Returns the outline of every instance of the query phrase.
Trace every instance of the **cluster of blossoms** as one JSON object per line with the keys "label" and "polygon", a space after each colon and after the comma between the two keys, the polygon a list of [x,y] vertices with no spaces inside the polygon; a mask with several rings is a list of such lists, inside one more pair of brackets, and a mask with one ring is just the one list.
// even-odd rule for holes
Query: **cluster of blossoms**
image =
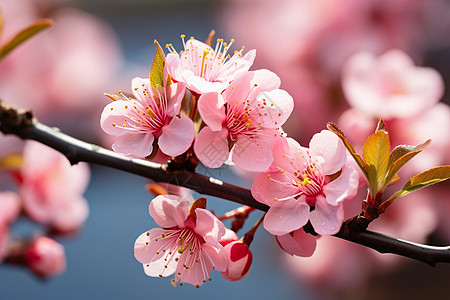
{"label": "cluster of blossoms", "polygon": [[[186,41],[182,34],[184,50],[178,53],[171,44],[167,45],[170,53],[165,55],[159,44],[149,79],[135,78],[132,82],[132,96],[122,92],[108,96],[114,100],[104,108],[101,118],[101,127],[107,133],[118,137],[112,147],[115,151],[134,158],[179,160],[194,157],[208,168],[219,168],[226,162],[246,171],[260,172],[252,187],[252,193],[256,200],[271,207],[263,220],[265,229],[276,236],[282,249],[293,255],[309,256],[314,252],[316,236],[306,234],[303,228],[309,221],[318,235],[331,235],[338,232],[343,222],[343,201],[355,195],[358,184],[358,175],[347,159],[347,152],[341,140],[333,133],[325,130],[314,136],[308,148],[302,147],[281,129],[295,107],[293,98],[280,87],[281,79],[268,69],[249,71],[255,57],[255,49],[243,54],[245,48],[228,55],[233,39],[229,44],[218,38],[214,49],[210,44],[211,36],[206,44],[193,38]],[[237,216],[232,213],[218,218],[206,209],[206,201],[202,198],[194,202],[192,198],[161,193],[150,202],[149,212],[161,229],[152,229],[142,234],[135,242],[135,258],[143,264],[146,275],[164,277],[175,273],[173,284],[189,283],[198,287],[209,279],[210,272],[215,267],[226,280],[240,280],[248,274],[252,259],[249,247],[256,227],[239,239],[235,232],[241,228],[226,229],[221,220]]]}
{"label": "cluster of blossoms", "polygon": [[[0,171],[4,174],[11,174],[17,187],[16,191],[12,191],[10,186],[2,185],[0,195],[0,260],[8,263],[25,266],[38,276],[45,277],[61,274],[65,269],[65,256],[63,246],[46,235],[68,234],[80,228],[88,215],[89,209],[86,201],[82,196],[87,186],[89,179],[89,170],[86,164],[81,164],[71,167],[66,158],[59,152],[36,142],[26,142],[22,154],[13,153],[5,155],[0,158]],[[37,233],[30,238],[14,239],[10,237],[10,225],[22,215],[47,229],[45,233],[41,232]]]}

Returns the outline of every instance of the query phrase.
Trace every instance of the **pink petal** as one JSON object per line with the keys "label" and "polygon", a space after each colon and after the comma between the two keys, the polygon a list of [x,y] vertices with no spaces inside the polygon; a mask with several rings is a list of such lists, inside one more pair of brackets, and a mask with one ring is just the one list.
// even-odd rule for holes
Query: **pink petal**
{"label": "pink petal", "polygon": [[256,98],[260,105],[259,107],[264,107],[264,109],[258,109],[262,116],[257,115],[256,122],[263,124],[262,126],[270,128],[277,128],[284,124],[291,114],[293,110],[294,106],[294,102],[292,96],[284,90],[278,89],[270,91],[263,91],[258,94]]}
{"label": "pink petal", "polygon": [[283,235],[300,228],[308,222],[308,218],[310,214],[310,207],[305,203],[303,203],[298,200],[293,199],[291,200],[283,201],[271,207],[267,213],[264,219],[264,228],[269,232],[274,235]]}
{"label": "pink petal", "polygon": [[[161,256],[158,260],[151,261],[148,263],[143,263],[143,267],[144,271],[147,276],[156,277],[161,277],[159,276],[166,277],[172,275],[175,271],[179,263],[174,258],[179,258],[180,254],[178,252],[174,252],[170,260],[166,258],[167,252],[165,256]],[[161,251],[160,253],[165,253]]]}
{"label": "pink petal", "polygon": [[155,228],[141,234],[136,240],[134,247],[134,254],[136,259],[140,262],[144,264],[157,261],[165,254],[161,249],[170,249],[170,247],[166,247],[169,239],[162,238],[162,235],[166,234],[168,231],[160,228]]}
{"label": "pink petal", "polygon": [[229,86],[224,93],[225,100],[232,105],[236,102],[240,103],[244,99],[248,99],[252,102],[257,97],[259,93],[264,91],[268,92],[279,88],[281,81],[279,77],[274,73],[270,71],[265,69],[255,71],[245,72],[238,74],[233,82]]}
{"label": "pink petal", "polygon": [[194,145],[194,149],[195,153],[200,161],[207,167],[212,168],[217,168],[221,166],[228,159],[229,155],[228,141],[227,138],[228,133],[226,129],[221,130],[223,131],[217,132],[213,131],[207,126],[202,129],[199,133],[195,141]]}
{"label": "pink petal", "polygon": [[312,235],[307,233],[301,228],[290,233],[284,235],[276,236],[277,241],[282,249],[289,254],[304,257],[310,257],[314,252],[316,248],[316,242],[317,238]]}
{"label": "pink petal", "polygon": [[101,115],[100,125],[104,132],[108,134],[116,136],[120,136],[126,134],[130,132],[129,130],[135,131],[133,124],[139,125],[138,123],[134,123],[128,116],[130,107],[132,105],[130,101],[116,100],[105,107]]}
{"label": "pink petal", "polygon": [[336,205],[340,202],[348,198],[351,198],[355,196],[358,188],[359,182],[359,176],[356,170],[351,166],[345,165],[342,172],[338,178],[327,184],[323,187],[323,191],[326,197],[326,202],[332,205]]}
{"label": "pink petal", "polygon": [[276,172],[272,172],[262,173],[257,176],[254,181],[251,188],[251,192],[254,198],[258,201],[265,204],[270,205],[275,205],[276,201],[275,198],[279,199],[283,199],[291,197],[298,193],[298,188],[293,185],[285,175],[278,171]]}
{"label": "pink petal", "polygon": [[172,78],[173,78],[177,81],[181,81],[181,73],[183,69],[181,65],[180,58],[178,54],[172,53],[170,53],[166,55],[165,66],[166,67],[168,72]]}
{"label": "pink petal", "polygon": [[272,148],[273,142],[274,144],[274,139],[270,137],[262,136],[258,139],[248,138],[246,136],[242,136],[237,139],[236,143],[233,148],[232,155],[232,161],[240,168],[247,171],[260,172],[266,171],[269,168],[273,161]]}
{"label": "pink petal", "polygon": [[166,95],[168,103],[167,104],[167,109],[166,114],[171,117],[175,117],[174,116],[179,114],[181,108],[181,104],[185,94],[185,91],[186,87],[185,83],[180,82],[178,83],[173,83],[168,87],[167,88],[167,95]]}
{"label": "pink petal", "polygon": [[218,243],[225,233],[225,228],[222,222],[209,211],[205,209],[198,208],[195,210],[196,216],[196,225],[194,230],[198,235],[202,236],[207,243],[216,244]]}
{"label": "pink petal", "polygon": [[174,117],[169,124],[162,128],[162,133],[158,140],[158,144],[162,152],[167,155],[171,156],[175,156],[179,155],[183,153],[189,149],[194,139],[195,133],[194,125],[191,119],[182,114],[181,113],[180,117]]}
{"label": "pink petal", "polygon": [[341,140],[337,136],[337,135],[327,130],[323,130],[319,133],[314,135],[311,140],[309,146],[310,144],[309,152],[312,159],[317,161],[321,165],[324,175],[330,175],[335,173],[339,171],[342,167],[346,161],[346,149]]}
{"label": "pink petal", "polygon": [[208,255],[210,260],[212,261],[215,268],[216,269],[221,272],[225,271],[227,267],[227,260],[225,252],[223,248],[220,244],[216,245],[207,244],[203,244],[202,248],[207,255]]}
{"label": "pink petal", "polygon": [[[150,82],[149,78],[144,78],[136,77],[132,79],[132,91],[135,98],[141,102],[145,103],[147,99],[152,99],[153,97],[153,90],[150,86]],[[146,95],[143,94],[143,91],[146,91]]]}
{"label": "pink petal", "polygon": [[327,203],[325,197],[321,196],[318,196],[316,201],[315,208],[310,214],[309,218],[312,225],[314,229],[318,234],[323,235],[331,235],[335,234],[339,231],[343,221],[344,216],[343,207],[341,204],[334,206]]}
{"label": "pink petal", "polygon": [[202,94],[214,92],[219,93],[223,92],[228,86],[230,84],[227,82],[213,82],[205,80],[203,77],[197,76],[191,76],[193,77],[187,76],[193,74],[191,71],[185,71],[183,72],[184,78],[184,80],[187,84],[188,89],[198,94]]}
{"label": "pink petal", "polygon": [[132,133],[131,135],[127,134],[120,136],[112,146],[114,151],[131,157],[139,158],[143,158],[151,154],[153,147],[153,142],[154,138],[153,134],[149,133]]}
{"label": "pink petal", "polygon": [[184,228],[184,223],[188,215],[189,207],[189,201],[184,200],[177,196],[169,195],[159,195],[153,199],[150,203],[149,208],[149,212],[151,216],[155,221],[158,225],[164,228],[171,228],[177,226],[181,228]]}
{"label": "pink petal", "polygon": [[200,115],[202,119],[209,127],[213,131],[218,131],[222,130],[222,124],[226,118],[224,100],[222,95],[214,92],[215,93],[210,93],[202,94],[198,101],[198,108]]}

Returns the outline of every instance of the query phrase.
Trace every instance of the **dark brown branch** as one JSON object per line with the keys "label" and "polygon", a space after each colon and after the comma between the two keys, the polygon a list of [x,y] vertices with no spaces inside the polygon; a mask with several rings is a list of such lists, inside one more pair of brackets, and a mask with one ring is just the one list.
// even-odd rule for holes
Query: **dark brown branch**
{"label": "dark brown branch", "polygon": [[[130,159],[96,145],[90,144],[74,138],[61,132],[56,128],[51,128],[35,120],[30,112],[14,108],[0,100],[0,131],[6,134],[13,134],[22,138],[35,140],[51,147],[64,154],[72,165],[82,161],[106,166],[138,175],[160,182],[166,182],[192,189],[202,194],[214,196],[252,207],[266,212],[269,207],[255,200],[252,196],[250,190],[209,177],[184,170],[173,172],[167,172],[167,165],[159,164],[140,159]],[[344,223],[343,227],[335,236],[373,249],[381,253],[391,253],[411,258],[433,266],[440,262],[450,263],[450,246],[438,247],[418,244],[366,230],[366,224],[357,217]]]}

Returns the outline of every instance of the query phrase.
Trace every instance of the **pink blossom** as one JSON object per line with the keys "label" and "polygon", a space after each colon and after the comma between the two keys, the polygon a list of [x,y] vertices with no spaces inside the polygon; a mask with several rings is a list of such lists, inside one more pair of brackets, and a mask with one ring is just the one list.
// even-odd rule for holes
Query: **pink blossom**
{"label": "pink blossom", "polygon": [[151,88],[149,79],[133,78],[132,85],[134,99],[124,97],[124,100],[117,100],[109,104],[105,107],[101,116],[101,127],[106,133],[119,137],[112,147],[115,151],[129,156],[141,158],[148,156],[152,153],[154,140],[157,139],[159,148],[162,153],[171,156],[176,156],[185,152],[191,145],[195,134],[193,122],[183,114],[180,114],[181,102],[185,93],[185,83],[176,83],[159,88]]}
{"label": "pink blossom", "polygon": [[224,248],[225,252],[227,256],[227,268],[225,272],[221,272],[222,277],[227,280],[232,281],[237,281],[242,279],[246,277],[249,273],[250,268],[252,261],[252,253],[249,249],[248,245],[241,240],[239,240],[235,232],[226,228],[226,233],[219,242]]}
{"label": "pink blossom", "polygon": [[324,130],[311,138],[309,149],[302,147],[294,140],[289,138],[285,140],[281,139],[274,145],[274,161],[268,171],[257,176],[252,186],[252,194],[258,201],[271,206],[264,220],[264,226],[270,233],[282,236],[303,227],[309,220],[317,233],[323,235],[330,235],[338,232],[344,219],[342,201],[355,195],[358,184],[358,175],[355,169],[346,163],[347,155],[345,147],[339,138],[329,131]]}
{"label": "pink blossom", "polygon": [[189,90],[197,94],[201,94],[209,92],[222,92],[235,77],[240,73],[248,71],[255,59],[256,51],[252,50],[242,56],[243,48],[239,51],[235,51],[232,57],[227,53],[234,42],[233,38],[228,45],[223,39],[218,39],[214,49],[210,46],[191,37],[186,43],[182,34],[182,37],[184,49],[179,55],[170,43],[167,47],[172,52],[167,55],[166,62],[169,74],[175,81],[184,82]]}
{"label": "pink blossom", "polygon": [[40,276],[45,277],[59,275],[65,271],[66,267],[66,260],[65,256],[64,247],[60,244],[54,240],[44,236],[41,236],[34,240],[25,253],[26,262],[31,271]]}
{"label": "pink blossom", "polygon": [[3,260],[7,253],[8,248],[9,236],[9,224],[15,220],[18,216],[20,211],[20,202],[19,197],[16,193],[8,191],[0,192],[0,262]]}
{"label": "pink blossom", "polygon": [[146,274],[153,277],[165,277],[175,273],[175,277],[172,281],[173,285],[185,282],[199,287],[208,280],[211,269],[215,268],[220,271],[226,271],[227,262],[223,246],[218,242],[225,233],[225,227],[211,212],[202,208],[190,208],[190,202],[173,195],[160,195],[153,199],[149,206],[149,213],[162,228],[154,228],[140,235],[136,240],[134,250],[136,259],[142,263]]}
{"label": "pink blossom", "polygon": [[68,231],[78,228],[84,222],[88,215],[88,204],[82,195],[86,188],[89,180],[89,170],[87,164],[81,163],[71,167],[67,159],[60,153],[48,147],[33,141],[27,141],[24,148],[23,157],[23,163],[20,174],[22,180],[20,188],[20,193],[23,203],[24,209],[28,216],[35,221],[52,227],[57,230]]}
{"label": "pink blossom", "polygon": [[410,57],[405,53],[399,50],[391,50],[377,58],[369,52],[360,52],[351,57],[344,67],[343,76],[343,89],[349,103],[353,107],[367,114],[378,117],[389,118],[403,118],[415,115],[432,105],[438,102],[443,95],[444,87],[443,81],[439,73],[435,69],[424,67],[416,67]]}
{"label": "pink blossom", "polygon": [[205,166],[212,168],[220,167],[229,157],[230,149],[232,149],[231,160],[240,168],[251,171],[265,171],[273,161],[272,150],[273,143],[284,134],[281,128],[293,110],[293,99],[286,91],[279,89],[280,79],[273,73],[267,70],[260,70],[252,72],[241,73],[222,94],[216,92],[204,94],[199,98],[198,107],[202,119],[207,126],[200,131],[194,145],[195,154]]}

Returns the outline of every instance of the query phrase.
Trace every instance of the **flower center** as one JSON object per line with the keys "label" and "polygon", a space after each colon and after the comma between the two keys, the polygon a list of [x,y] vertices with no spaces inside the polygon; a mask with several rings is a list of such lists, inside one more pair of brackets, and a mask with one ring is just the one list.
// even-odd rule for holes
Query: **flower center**
{"label": "flower center", "polygon": [[324,177],[319,175],[320,173],[315,166],[310,164],[306,168],[301,175],[297,176],[296,186],[299,188],[302,193],[306,196],[307,204],[311,206],[315,206],[315,200],[316,196],[322,194],[322,190],[324,183]]}
{"label": "flower center", "polygon": [[228,129],[229,133],[229,137],[232,141],[236,141],[238,135],[243,135],[253,136],[253,132],[257,129],[256,128],[255,124],[250,117],[251,113],[251,109],[243,104],[236,103],[230,107],[227,107],[227,116],[225,121],[223,125]]}

